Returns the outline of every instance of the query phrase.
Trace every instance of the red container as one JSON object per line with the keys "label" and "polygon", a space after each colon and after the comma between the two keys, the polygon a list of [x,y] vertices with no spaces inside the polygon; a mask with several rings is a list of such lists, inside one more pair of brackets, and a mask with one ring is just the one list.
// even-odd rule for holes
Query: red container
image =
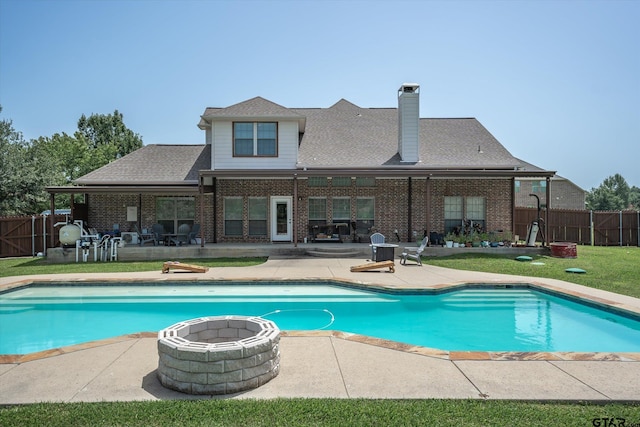
{"label": "red container", "polygon": [[555,242],[550,244],[551,251],[551,255],[555,257],[564,258],[577,258],[577,244],[569,242]]}

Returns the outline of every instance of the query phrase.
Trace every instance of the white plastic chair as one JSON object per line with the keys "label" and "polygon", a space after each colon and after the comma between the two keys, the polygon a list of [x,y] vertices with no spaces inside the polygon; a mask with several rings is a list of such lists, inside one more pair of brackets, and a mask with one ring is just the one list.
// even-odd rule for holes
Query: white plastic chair
{"label": "white plastic chair", "polygon": [[407,258],[408,259],[414,260],[418,265],[422,266],[421,259],[421,254],[425,249],[428,243],[428,238],[429,237],[425,236],[421,243],[419,247],[405,247],[404,251],[401,255],[401,259],[400,263],[403,265],[406,265]]}
{"label": "white plastic chair", "polygon": [[371,260],[375,260],[377,258],[375,257],[376,251],[376,245],[385,243],[385,236],[380,233],[375,232],[377,233],[372,234],[370,237],[372,252]]}

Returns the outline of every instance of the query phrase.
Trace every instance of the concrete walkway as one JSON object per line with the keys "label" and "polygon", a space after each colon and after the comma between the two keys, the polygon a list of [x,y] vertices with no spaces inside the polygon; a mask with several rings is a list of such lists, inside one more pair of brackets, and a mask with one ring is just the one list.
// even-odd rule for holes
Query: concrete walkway
{"label": "concrete walkway", "polygon": [[[513,353],[451,352],[410,346],[340,333],[311,333],[286,333],[281,339],[281,365],[279,375],[261,388],[223,398],[329,397],[342,398],[452,398],[593,401],[640,401],[640,354],[580,353]],[[158,358],[155,338],[147,333],[14,358],[0,356],[0,404],[26,403],[44,401],[106,401],[213,398],[211,396],[191,396],[169,390],[161,386],[156,376]],[[530,283],[617,306],[640,313],[640,300],[561,281],[452,270],[429,266],[396,266],[396,273],[383,272],[351,273],[348,267],[364,263],[356,259],[305,259],[270,260],[259,266],[244,268],[215,268],[204,274],[155,272],[106,274],[80,274],[10,278],[0,278],[0,290],[32,280],[139,280],[283,279],[332,278],[368,285],[379,285],[391,288],[438,288],[464,283]]]}

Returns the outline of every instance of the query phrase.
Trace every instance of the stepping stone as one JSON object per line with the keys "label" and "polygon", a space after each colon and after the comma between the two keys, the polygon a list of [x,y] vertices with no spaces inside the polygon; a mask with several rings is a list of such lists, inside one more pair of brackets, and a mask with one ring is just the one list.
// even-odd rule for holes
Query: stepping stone
{"label": "stepping stone", "polygon": [[565,269],[565,272],[570,273],[582,274],[586,273],[586,270],[578,268],[569,268]]}

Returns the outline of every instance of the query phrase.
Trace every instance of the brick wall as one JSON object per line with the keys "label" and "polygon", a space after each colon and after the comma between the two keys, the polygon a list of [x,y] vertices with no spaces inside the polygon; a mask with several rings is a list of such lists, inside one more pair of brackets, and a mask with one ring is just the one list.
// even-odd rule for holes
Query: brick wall
{"label": "brick wall", "polygon": [[[333,221],[332,198],[337,197],[349,197],[351,201],[351,220],[356,220],[356,197],[375,197],[375,229],[392,241],[396,240],[394,233],[397,229],[402,242],[421,238],[425,230],[442,233],[444,229],[444,196],[485,196],[487,230],[512,230],[511,189],[512,181],[508,179],[473,180],[469,179],[411,179],[411,225],[408,218],[409,183],[407,179],[377,179],[375,187],[357,187],[354,179],[348,187],[334,186],[329,179],[327,187],[309,187],[307,179],[298,179],[297,199],[294,203],[297,238],[300,243],[308,234],[308,197],[326,197],[328,223]],[[267,216],[268,236],[248,236],[248,197],[265,197],[270,211],[270,196],[293,196],[293,179],[262,180],[258,179],[217,179],[216,184],[216,234],[218,242],[270,242],[271,212]],[[116,194],[98,194],[90,196],[89,209],[89,225],[101,231],[111,230],[114,223],[120,224],[121,231],[134,231],[134,224],[126,221],[127,206],[138,206],[140,200],[141,228],[150,228],[156,222],[155,211],[155,202],[158,195]],[[224,236],[224,197],[243,197],[243,236]],[[214,195],[208,194],[196,197],[195,223],[201,223],[205,242],[214,242]],[[204,218],[200,217],[200,203],[204,204]],[[428,187],[432,193],[428,199]]]}

